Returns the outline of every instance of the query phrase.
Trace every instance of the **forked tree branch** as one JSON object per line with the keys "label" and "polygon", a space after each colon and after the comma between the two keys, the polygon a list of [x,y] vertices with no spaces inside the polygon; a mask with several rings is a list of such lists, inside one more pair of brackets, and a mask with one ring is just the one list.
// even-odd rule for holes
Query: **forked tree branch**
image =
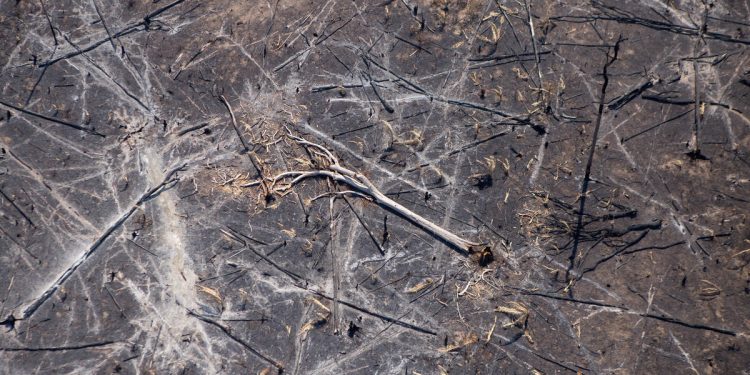
{"label": "forked tree branch", "polygon": [[[465,254],[476,253],[483,250],[483,244],[467,240],[439,226],[395,201],[384,194],[364,175],[342,166],[332,152],[323,146],[293,135],[289,133],[288,137],[299,145],[316,149],[313,153],[326,160],[323,167],[306,171],[290,171],[281,173],[271,179],[270,188],[275,193],[284,193],[298,183],[306,179],[319,177],[328,178],[334,181],[345,185],[369,198],[374,202],[398,214],[427,232],[437,237]],[[289,181],[282,185],[283,181]]]}

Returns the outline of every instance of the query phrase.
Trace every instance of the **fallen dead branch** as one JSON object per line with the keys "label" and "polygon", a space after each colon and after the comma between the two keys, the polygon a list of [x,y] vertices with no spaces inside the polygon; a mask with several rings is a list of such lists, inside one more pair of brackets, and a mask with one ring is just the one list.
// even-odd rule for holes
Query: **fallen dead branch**
{"label": "fallen dead branch", "polygon": [[[394,212],[413,223],[422,229],[440,239],[465,255],[472,254],[482,254],[482,259],[487,258],[487,253],[491,251],[488,246],[467,240],[437,225],[393,200],[380,191],[365,175],[342,166],[337,158],[325,147],[289,133],[287,137],[297,144],[308,149],[311,155],[319,157],[323,162],[317,169],[305,170],[296,170],[280,173],[271,179],[268,188],[271,192],[280,195],[285,195],[296,185],[304,180],[312,178],[326,178],[347,186],[362,196]],[[245,185],[252,186],[253,182]],[[312,165],[310,162],[305,165]]]}

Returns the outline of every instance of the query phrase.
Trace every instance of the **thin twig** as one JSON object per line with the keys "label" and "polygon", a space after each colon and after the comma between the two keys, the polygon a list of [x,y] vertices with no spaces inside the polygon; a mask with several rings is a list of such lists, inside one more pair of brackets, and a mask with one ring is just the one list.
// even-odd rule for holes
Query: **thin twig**
{"label": "thin twig", "polygon": [[24,307],[20,318],[16,318],[17,320],[28,319],[65,283],[68,278],[74,274],[79,267],[91,257],[112,234],[116,230],[139,208],[146,202],[158,196],[169,185],[173,184],[177,179],[173,176],[179,171],[184,171],[187,165],[182,165],[168,172],[160,184],[144,193],[134,204],[101,233],[99,237],[71,264],[66,269],[44,292]]}
{"label": "thin twig", "polygon": [[[603,77],[603,83],[601,89],[597,115],[590,148],[579,198],[579,213],[576,228],[573,239],[574,244],[569,259],[569,264],[566,273],[566,280],[570,280],[570,275],[573,268],[575,260],[577,256],[581,233],[583,226],[583,219],[586,200],[592,165],[598,139],[598,135],[605,107],[606,99],[606,93],[609,82],[608,68],[618,59],[619,46],[622,41],[621,36],[615,44],[612,56],[607,50],[606,58],[602,73]],[[572,298],[572,288],[568,290]]]}
{"label": "thin twig", "polygon": [[105,21],[104,17],[102,15],[97,3],[97,0],[92,0],[95,10],[100,19],[105,30],[109,38],[110,43],[114,51],[117,52],[117,48],[113,40],[113,37],[111,32]]}
{"label": "thin twig", "polygon": [[282,363],[267,355],[262,353],[257,349],[256,349],[247,342],[233,333],[231,327],[225,325],[215,320],[188,309],[187,311],[188,315],[208,324],[218,328],[226,335],[234,341],[242,346],[254,355],[277,368],[281,374],[285,366]]}
{"label": "thin twig", "polygon": [[[532,41],[533,50],[535,58],[536,68],[539,80],[539,88],[544,89],[542,75],[540,69],[540,60],[537,45],[534,28],[531,11],[531,7],[528,1],[525,0],[525,5],[528,19],[528,23],[530,34]],[[540,91],[541,96],[542,91]]]}
{"label": "thin twig", "polygon": [[225,97],[222,95],[219,97],[228,110],[232,121],[232,125],[243,147],[243,153],[247,154],[260,180],[264,190],[264,195],[266,198],[270,197],[270,192],[268,187],[263,178],[262,171],[253,157],[253,153],[251,147],[247,144],[238,127],[235,115],[231,106]]}

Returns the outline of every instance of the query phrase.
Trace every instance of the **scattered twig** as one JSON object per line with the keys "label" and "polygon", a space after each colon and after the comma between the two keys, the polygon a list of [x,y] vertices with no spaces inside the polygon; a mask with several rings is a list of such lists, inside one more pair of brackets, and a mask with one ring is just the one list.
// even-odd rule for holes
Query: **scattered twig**
{"label": "scattered twig", "polygon": [[694,159],[705,159],[700,150],[700,131],[703,114],[704,105],[701,101],[700,83],[700,68],[698,58],[701,44],[704,43],[703,35],[706,29],[706,25],[708,12],[708,6],[704,4],[704,9],[702,26],[699,29],[698,37],[695,43],[694,52],[693,68],[694,80],[693,84],[694,102],[694,121],[691,136],[688,142],[688,151],[687,155]]}
{"label": "scattered twig", "polygon": [[[39,84],[44,77],[49,67],[50,66],[44,66],[42,70],[34,84],[29,92],[29,94],[26,99],[23,106],[24,108],[28,108]],[[52,52],[49,54],[51,59],[57,51],[58,45],[57,39],[55,36],[55,45]]]}
{"label": "scattered twig", "polygon": [[610,308],[624,312],[628,314],[632,314],[669,323],[678,325],[689,328],[706,330],[732,336],[736,336],[737,332],[728,329],[709,326],[704,324],[687,322],[674,318],[662,315],[657,315],[650,313],[639,313],[622,306],[617,306],[596,301],[583,300],[561,296],[559,295],[528,291],[520,290],[525,294],[565,301],[569,302]]}
{"label": "scattered twig", "polygon": [[340,26],[333,30],[329,33],[325,33],[321,35],[313,42],[314,45],[318,45],[320,44],[329,38],[349,24],[353,19],[359,15],[359,14],[356,13]]}
{"label": "scattered twig", "polygon": [[22,216],[32,227],[36,228],[36,226],[34,223],[22,209],[7,195],[6,195],[4,191],[0,187],[0,196],[1,196],[11,204]]}
{"label": "scattered twig", "polygon": [[[598,268],[598,266],[608,261],[616,256],[621,254],[625,251],[638,243],[648,235],[649,230],[644,230],[637,238],[608,255],[605,256],[599,259],[591,266],[581,271],[577,279],[578,280],[582,279],[586,273],[592,272]],[[661,224],[659,223],[659,229]]]}
{"label": "scattered twig", "polygon": [[77,124],[63,120],[51,117],[35,112],[19,107],[4,101],[0,100],[0,105],[2,105],[25,114],[48,121],[62,125],[94,135],[102,137],[105,137],[105,135],[97,132],[92,128],[87,127]]}
{"label": "scattered twig", "polygon": [[[555,21],[559,21],[575,23],[587,23],[598,20],[605,21],[612,21],[627,24],[632,24],[656,30],[669,32],[682,35],[692,36],[696,36],[700,34],[699,28],[687,27],[664,22],[637,17],[628,17],[616,15],[604,14],[606,15],[588,16],[560,16],[550,17],[549,19]],[[746,45],[750,45],[750,40],[736,38],[732,36],[715,32],[704,32],[704,37],[711,39]]]}
{"label": "scattered twig", "polygon": [[110,43],[114,51],[117,52],[117,48],[114,42],[112,34],[103,16],[102,15],[96,0],[92,0],[95,10],[100,19],[105,30],[109,38]]}
{"label": "scattered twig", "polygon": [[[566,280],[570,280],[570,274],[574,266],[577,255],[581,232],[583,227],[583,219],[586,200],[592,165],[598,139],[598,135],[602,120],[606,98],[606,91],[609,83],[608,68],[617,60],[619,51],[619,45],[623,38],[619,37],[614,47],[612,56],[607,50],[606,60],[603,69],[603,83],[601,89],[597,115],[590,148],[579,198],[580,203],[578,213],[578,219],[573,239],[574,243],[569,260],[569,264],[566,273]],[[572,295],[572,288],[568,290]]]}
{"label": "scattered twig", "polygon": [[386,101],[380,94],[377,89],[376,85],[373,81],[370,75],[364,72],[363,73],[368,80],[369,84],[373,91],[375,95],[381,103],[384,109],[389,113],[393,113],[395,112],[394,108],[389,105]]}
{"label": "scattered twig", "polygon": [[[132,99],[141,107],[147,112],[150,112],[151,110],[145,103],[134,94],[129,91],[124,85],[119,82],[94,60],[85,53],[81,53],[89,62],[93,66],[98,70],[106,77],[112,81],[124,94]],[[77,50],[81,49],[67,36],[63,34],[63,38],[72,46]]]}
{"label": "scattered twig", "polygon": [[251,250],[254,254],[262,259],[275,268],[289,277],[295,282],[307,281],[303,277],[285,269],[272,260],[266,255],[251,246],[245,241],[242,238],[253,240],[253,239],[246,235],[232,228],[227,226],[228,231],[220,229],[220,231],[231,239],[241,244],[245,247]]}
{"label": "scattered twig", "polygon": [[158,258],[159,256],[150,250],[137,243],[130,239],[127,239],[127,241],[137,247],[153,256]]}
{"label": "scattered twig", "polygon": [[648,313],[638,314],[643,317],[654,319],[678,325],[689,328],[706,330],[727,335],[733,336],[737,336],[736,332],[728,329],[709,326],[708,325],[685,322],[681,320],[665,316],[661,316]]}
{"label": "scattered twig", "polygon": [[103,44],[115,39],[140,31],[144,31],[148,30],[153,19],[170,9],[184,2],[186,0],[177,0],[169,4],[150,13],[143,18],[143,21],[125,26],[124,28],[107,37],[108,38],[101,39],[89,45],[59,57],[42,62],[39,66],[44,67],[52,65],[60,61],[68,59],[96,49]]}
{"label": "scattered twig", "polygon": [[581,372],[580,370],[573,368],[553,359],[543,356],[532,350],[532,354],[543,360],[556,365],[560,367],[573,373],[580,374]]}
{"label": "scattered twig", "polygon": [[648,89],[654,86],[658,82],[658,78],[653,78],[642,83],[636,87],[625,94],[610,101],[608,105],[608,110],[618,110],[634,99]]}
{"label": "scattered twig", "polygon": [[338,261],[334,247],[334,240],[336,217],[334,217],[334,210],[335,196],[329,197],[329,239],[327,247],[331,256],[332,277],[333,291],[333,300],[332,319],[333,331],[335,335],[339,335],[340,305],[340,272],[341,266]]}
{"label": "scattered twig", "polygon": [[415,43],[405,39],[399,36],[394,34],[394,37],[398,40],[407,44],[417,49],[425,52],[430,55],[434,55],[429,50]]}
{"label": "scattered twig", "polygon": [[51,32],[53,37],[55,47],[59,45],[56,35],[55,29],[52,24],[51,19],[47,10],[45,4],[43,0],[39,0],[44,14]]}
{"label": "scattered twig", "polygon": [[376,239],[374,235],[367,225],[361,217],[356,211],[353,206],[345,196],[344,200],[353,213],[365,230],[369,237],[372,241],[378,250],[382,254],[380,255],[385,255],[385,252],[380,243]]}
{"label": "scattered twig", "polygon": [[248,155],[248,157],[255,170],[257,175],[260,179],[261,184],[264,190],[264,195],[267,202],[269,201],[272,196],[263,176],[262,171],[255,159],[251,148],[245,140],[243,136],[238,127],[235,115],[233,110],[231,106],[225,97],[221,94],[220,98],[223,103],[229,111],[233,128],[235,131],[243,147],[243,153]]}
{"label": "scattered twig", "polygon": [[[359,306],[344,300],[339,300],[339,303],[350,308],[383,320],[390,323],[422,333],[436,336],[437,333],[429,329],[417,326],[413,324],[405,322],[397,318],[394,318]],[[310,292],[321,297],[329,300],[333,300],[333,298],[323,293],[310,289],[304,289]]]}
{"label": "scattered twig", "polygon": [[111,298],[121,315],[122,318],[127,318],[123,309],[118,302],[109,288],[105,285],[104,288],[108,294]]}
{"label": "scattered twig", "polygon": [[624,307],[617,306],[610,304],[602,302],[591,300],[586,300],[569,297],[562,296],[562,295],[546,293],[526,290],[520,290],[523,294],[564,301],[581,304],[594,306],[614,308],[623,310],[627,311],[628,309]]}
{"label": "scattered twig", "polygon": [[26,305],[20,318],[15,318],[18,320],[29,319],[56,291],[85,261],[89,259],[100,246],[110,237],[112,233],[124,223],[143,203],[154,198],[160,194],[165,187],[176,181],[173,177],[177,172],[185,170],[186,164],[169,171],[160,184],[144,193],[133,205],[108,227],[104,230],[100,236],[71,264],[67,268],[42,294]]}
{"label": "scattered twig", "polygon": [[621,144],[624,144],[626,142],[657,128],[658,127],[665,124],[678,119],[686,115],[695,109],[690,109],[686,111],[672,117],[666,120],[660,122],[641,131],[629,136],[623,137],[621,140]]}
{"label": "scattered twig", "polygon": [[188,309],[188,315],[192,316],[208,324],[218,328],[231,339],[242,346],[254,355],[272,365],[278,369],[281,374],[285,366],[280,362],[262,353],[253,347],[248,342],[233,334],[231,328],[205,316],[198,314]]}
{"label": "scattered twig", "polygon": [[178,132],[178,136],[183,136],[188,133],[193,131],[201,129],[209,125],[209,123],[203,123],[201,124],[195,125],[184,129]]}
{"label": "scattered twig", "polygon": [[102,342],[98,342],[86,344],[73,345],[69,346],[49,347],[0,347],[0,352],[4,351],[9,352],[50,352],[67,351],[87,349],[100,347],[107,346],[118,343],[117,341],[104,341]]}
{"label": "scattered twig", "polygon": [[[539,80],[539,90],[544,88],[540,66],[540,61],[535,34],[533,21],[531,11],[531,7],[528,0],[524,0],[525,5],[528,19],[528,24],[530,35],[532,42],[533,50],[535,58],[535,64]],[[542,91],[539,91],[540,95],[542,94]]]}

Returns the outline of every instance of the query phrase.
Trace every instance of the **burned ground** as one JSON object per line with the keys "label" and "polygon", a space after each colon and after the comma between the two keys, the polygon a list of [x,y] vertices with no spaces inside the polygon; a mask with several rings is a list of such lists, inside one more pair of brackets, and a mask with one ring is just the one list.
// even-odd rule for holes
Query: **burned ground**
{"label": "burned ground", "polygon": [[[348,1],[108,1],[0,1],[0,309],[0,373],[409,373],[740,373],[750,367],[750,230],[747,217],[750,209],[750,4],[746,1]],[[458,236],[490,248],[464,252],[367,196],[346,192],[354,187],[317,177],[275,191],[273,177],[291,170],[307,171],[325,168],[325,152],[300,144],[298,136],[331,151],[343,166],[366,177],[388,198]]]}

